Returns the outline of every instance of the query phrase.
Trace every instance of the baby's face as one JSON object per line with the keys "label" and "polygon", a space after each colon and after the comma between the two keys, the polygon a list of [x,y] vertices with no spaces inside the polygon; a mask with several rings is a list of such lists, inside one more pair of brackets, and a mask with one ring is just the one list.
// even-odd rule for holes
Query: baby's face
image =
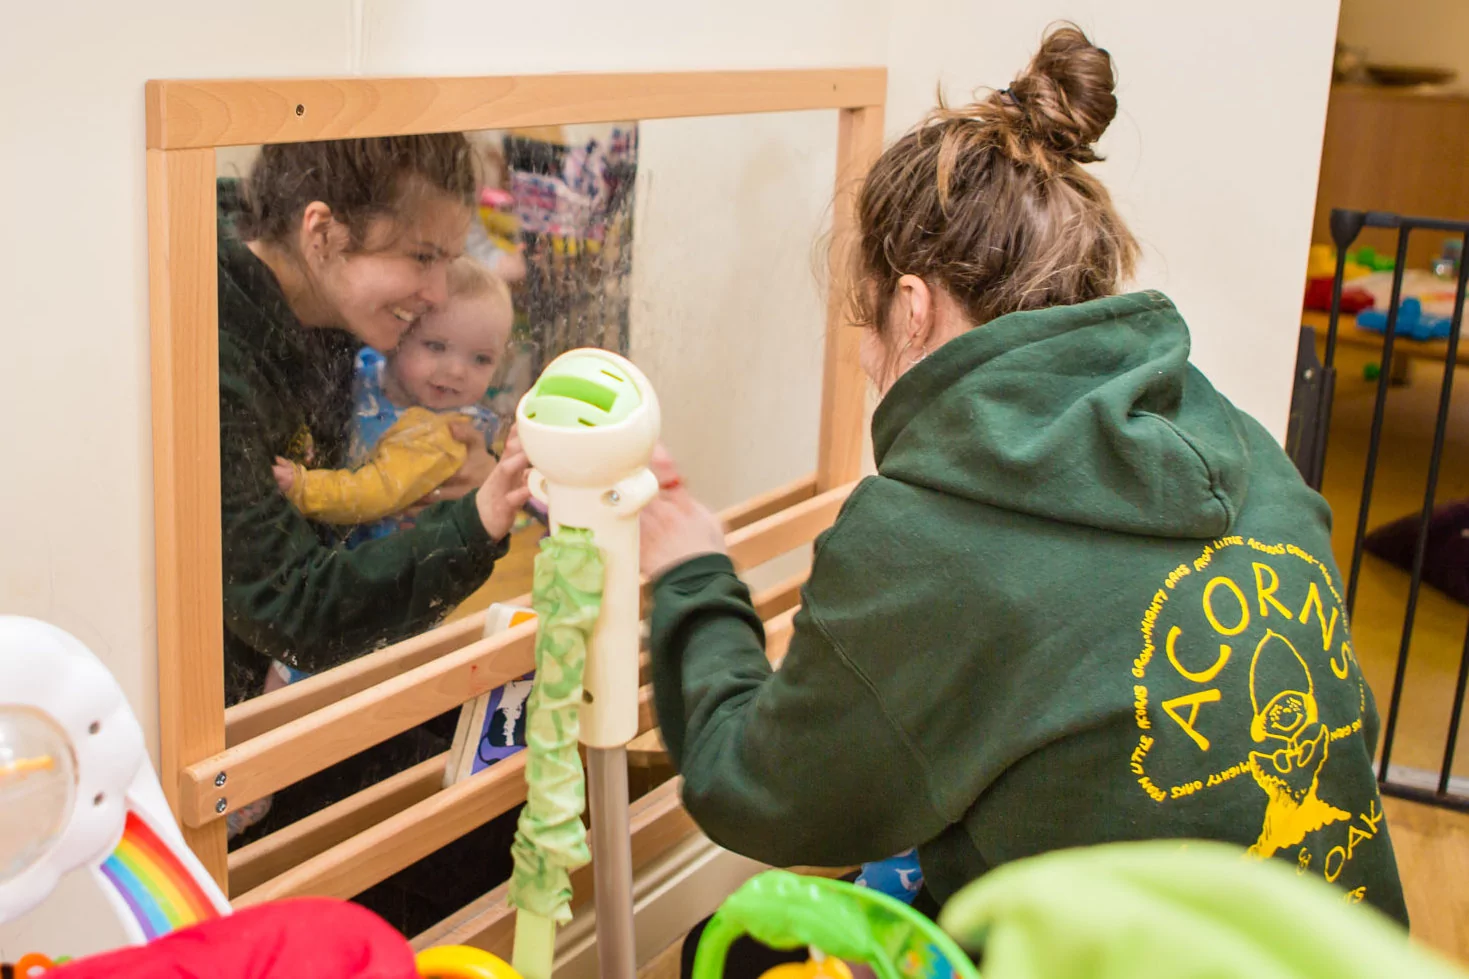
{"label": "baby's face", "polygon": [[390,360],[390,369],[398,383],[415,404],[434,410],[446,410],[475,404],[484,397],[505,350],[511,329],[512,311],[502,299],[488,295],[469,299],[453,298],[446,304],[426,314],[404,338]]}

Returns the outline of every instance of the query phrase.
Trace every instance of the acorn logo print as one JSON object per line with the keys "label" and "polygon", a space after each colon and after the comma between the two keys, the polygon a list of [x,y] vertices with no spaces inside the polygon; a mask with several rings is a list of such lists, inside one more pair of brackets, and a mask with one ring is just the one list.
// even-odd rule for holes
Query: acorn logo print
{"label": "acorn logo print", "polygon": [[1269,798],[1260,837],[1249,852],[1263,858],[1301,842],[1306,835],[1330,823],[1351,819],[1351,814],[1322,801],[1317,794],[1320,773],[1329,755],[1330,731],[1321,720],[1309,666],[1288,639],[1270,629],[1256,648],[1250,667],[1250,693],[1254,714],[1249,732],[1253,741],[1271,750],[1250,752],[1251,774]]}
{"label": "acorn logo print", "polygon": [[[1244,803],[1250,795],[1262,802],[1258,838],[1250,852],[1264,858],[1296,847],[1317,831],[1353,819],[1358,803],[1330,796],[1332,744],[1361,730],[1368,694],[1352,653],[1343,603],[1330,568],[1297,546],[1234,536],[1213,541],[1193,560],[1170,570],[1150,599],[1140,622],[1141,648],[1130,665],[1138,739],[1125,760],[1131,780],[1157,805],[1173,805],[1197,795],[1226,792],[1225,798]],[[1371,811],[1362,814],[1368,825],[1378,816]]]}

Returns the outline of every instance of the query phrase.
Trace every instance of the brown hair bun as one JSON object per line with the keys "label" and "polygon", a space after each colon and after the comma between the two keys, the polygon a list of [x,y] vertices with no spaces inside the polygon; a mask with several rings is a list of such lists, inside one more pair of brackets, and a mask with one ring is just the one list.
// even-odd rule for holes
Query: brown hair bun
{"label": "brown hair bun", "polygon": [[1052,28],[1026,70],[1013,82],[1007,92],[997,93],[998,98],[1009,103],[1022,130],[1055,152],[1077,163],[1089,163],[1100,159],[1092,148],[1116,116],[1118,103],[1114,94],[1115,80],[1112,59],[1107,51],[1092,44],[1081,30],[1069,23]]}
{"label": "brown hair bun", "polygon": [[901,276],[912,274],[945,291],[958,303],[970,325],[977,326],[1013,312],[1080,303],[1113,295],[1133,271],[1139,248],[1100,180],[1082,165],[1099,159],[1092,147],[1117,113],[1111,57],[1070,24],[1053,27],[1026,71],[1006,90],[990,92],[964,108],[949,108],[942,102],[917,126],[890,146],[869,170],[857,199],[857,245],[850,297],[852,317],[892,341],[885,318]]}

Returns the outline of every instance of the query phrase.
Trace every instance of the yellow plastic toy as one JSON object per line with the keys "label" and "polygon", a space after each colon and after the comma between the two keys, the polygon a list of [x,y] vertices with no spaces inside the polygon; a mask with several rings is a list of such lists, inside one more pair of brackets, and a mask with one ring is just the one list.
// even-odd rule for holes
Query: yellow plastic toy
{"label": "yellow plastic toy", "polygon": [[759,979],[853,979],[853,975],[849,966],[843,960],[826,955],[813,947],[810,951],[810,957],[805,962],[780,964],[764,972]]}
{"label": "yellow plastic toy", "polygon": [[416,967],[422,979],[521,979],[520,974],[499,957],[479,949],[462,946],[442,946],[421,951],[415,958]]}

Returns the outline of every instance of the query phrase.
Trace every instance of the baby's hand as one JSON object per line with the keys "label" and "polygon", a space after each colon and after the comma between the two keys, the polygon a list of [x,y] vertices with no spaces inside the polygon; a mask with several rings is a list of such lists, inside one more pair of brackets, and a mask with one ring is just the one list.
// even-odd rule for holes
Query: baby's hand
{"label": "baby's hand", "polygon": [[492,540],[500,540],[508,534],[519,511],[529,499],[530,494],[527,479],[529,464],[516,433],[512,428],[507,439],[503,454],[481,487],[476,498],[477,507],[483,524]]}
{"label": "baby's hand", "polygon": [[283,494],[289,496],[296,480],[296,466],[288,460],[278,456],[272,470],[273,474],[278,486]]}

